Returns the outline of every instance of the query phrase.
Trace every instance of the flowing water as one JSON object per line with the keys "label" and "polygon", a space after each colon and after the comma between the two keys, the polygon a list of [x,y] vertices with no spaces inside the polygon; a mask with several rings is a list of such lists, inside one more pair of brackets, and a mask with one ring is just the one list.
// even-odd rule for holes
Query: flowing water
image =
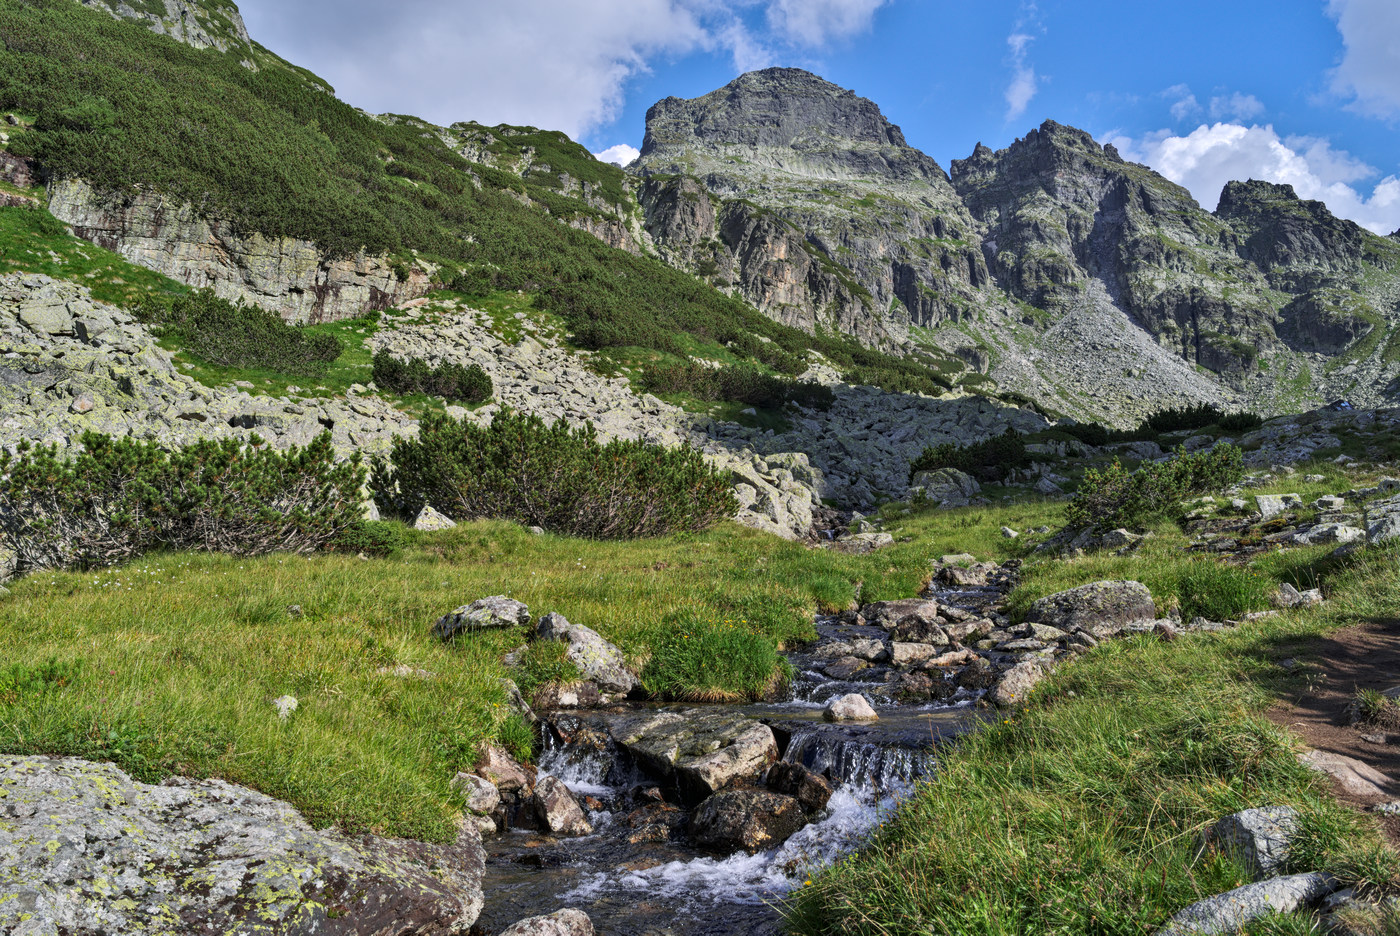
{"label": "flowing water", "polygon": [[[487,842],[486,906],[475,932],[494,933],[521,918],[573,906],[589,913],[600,936],[751,936],[780,932],[780,902],[813,872],[861,845],[920,780],[936,768],[938,742],[979,724],[974,695],[962,693],[945,705],[901,706],[889,699],[884,667],[874,666],[849,681],[832,680],[816,670],[817,657],[796,653],[789,656],[796,675],[788,702],[730,707],[771,726],[785,759],[831,777],[837,789],[827,807],[814,821],[777,848],[757,854],[716,855],[682,841],[630,841],[625,817],[637,807],[636,788],[648,780],[623,754],[598,745],[565,743],[553,727],[546,729],[540,772],[558,777],[581,799],[595,828],[593,835],[565,840],[519,829]],[[875,703],[881,719],[870,724],[824,723],[820,712],[827,699],[860,691]],[[834,619],[818,618],[819,642],[888,636],[877,628],[841,625]],[[999,595],[963,591],[936,595],[940,601],[976,609]],[[591,722],[636,712],[638,705],[586,715]]]}

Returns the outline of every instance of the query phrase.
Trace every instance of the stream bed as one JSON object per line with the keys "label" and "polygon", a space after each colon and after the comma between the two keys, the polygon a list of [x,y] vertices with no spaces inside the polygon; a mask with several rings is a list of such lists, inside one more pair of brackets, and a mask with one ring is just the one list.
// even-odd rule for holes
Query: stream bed
{"label": "stream bed", "polygon": [[[493,934],[522,918],[572,906],[589,914],[598,933],[607,936],[754,936],[781,932],[780,902],[812,872],[859,847],[923,777],[936,769],[938,744],[977,726],[984,718],[975,705],[981,693],[964,691],[940,704],[899,705],[889,694],[886,669],[875,665],[845,680],[832,679],[820,670],[820,647],[832,642],[885,636],[878,628],[842,623],[836,617],[817,618],[818,642],[788,655],[795,674],[785,702],[703,706],[703,712],[726,711],[767,723],[778,741],[781,759],[827,776],[835,790],[825,809],[782,845],[757,853],[716,854],[691,843],[684,835],[648,835],[633,819],[656,793],[649,776],[623,752],[565,740],[580,737],[580,724],[603,736],[610,719],[634,718],[641,711],[699,712],[696,706],[631,703],[602,710],[547,716],[538,771],[563,781],[581,802],[594,829],[591,835],[567,839],[518,828],[487,840],[486,905],[474,932]],[[866,723],[827,723],[821,713],[827,700],[854,692],[864,694],[875,706],[880,720]],[[980,610],[1002,597],[999,592],[963,589],[939,592],[938,601]]]}

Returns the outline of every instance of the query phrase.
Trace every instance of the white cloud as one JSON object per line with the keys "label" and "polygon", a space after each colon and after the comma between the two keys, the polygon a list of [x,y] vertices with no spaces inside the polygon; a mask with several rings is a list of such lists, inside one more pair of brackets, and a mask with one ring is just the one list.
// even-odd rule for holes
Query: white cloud
{"label": "white cloud", "polygon": [[1254,96],[1236,92],[1231,95],[1212,97],[1210,104],[1210,114],[1215,120],[1230,119],[1237,121],[1246,121],[1257,117],[1264,112],[1265,106]]}
{"label": "white cloud", "polygon": [[294,4],[277,0],[245,0],[240,5],[254,37],[296,63],[311,68],[333,84],[341,98],[373,112],[411,113],[443,125],[461,120],[526,124],[564,131],[575,137],[613,121],[621,108],[627,84],[656,61],[701,52],[730,54],[739,71],[768,66],[777,58],[774,48],[803,51],[868,30],[876,10],[891,0],[573,0],[516,0],[507,4],[460,3],[449,0],[401,0],[387,16],[381,3],[370,0],[306,0]]}
{"label": "white cloud", "polygon": [[796,45],[819,47],[832,40],[848,38],[870,29],[875,12],[890,0],[771,0],[767,12],[767,22],[777,37]]}
{"label": "white cloud", "polygon": [[1013,121],[1024,115],[1044,79],[1038,75],[1029,58],[1029,50],[1036,37],[1033,31],[1043,31],[1038,19],[1038,8],[1034,2],[1023,2],[1018,19],[1012,32],[1007,39],[1012,70],[1012,79],[1003,95],[1007,105],[1006,121]]}
{"label": "white cloud", "polygon": [[1188,86],[1184,84],[1178,84],[1162,92],[1162,96],[1174,101],[1169,110],[1176,121],[1184,121],[1201,110],[1199,102]]}
{"label": "white cloud", "polygon": [[618,144],[592,155],[601,162],[614,164],[624,168],[640,156],[640,150],[628,144]]}
{"label": "white cloud", "polygon": [[1329,0],[1326,12],[1336,20],[1345,46],[1345,53],[1339,65],[1332,74],[1332,88],[1336,93],[1352,99],[1351,108],[1366,115],[1388,118],[1400,117],[1400,5],[1393,0]]}
{"label": "white cloud", "polygon": [[1246,126],[1234,123],[1203,125],[1184,137],[1165,130],[1137,139],[1112,135],[1106,142],[1113,142],[1126,158],[1146,164],[1173,181],[1186,187],[1207,210],[1214,210],[1222,190],[1228,181],[1255,179],[1292,185],[1300,198],[1323,200],[1334,214],[1356,222],[1381,235],[1400,228],[1400,179],[1390,176],[1373,186],[1369,195],[1354,184],[1378,176],[1378,171],[1344,152],[1332,149],[1327,140],[1308,137],[1280,138],[1271,126]]}

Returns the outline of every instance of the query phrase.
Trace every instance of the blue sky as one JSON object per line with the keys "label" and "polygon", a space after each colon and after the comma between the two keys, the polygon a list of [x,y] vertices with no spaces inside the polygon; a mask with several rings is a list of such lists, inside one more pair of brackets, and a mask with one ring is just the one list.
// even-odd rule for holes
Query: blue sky
{"label": "blue sky", "polygon": [[564,129],[595,152],[619,155],[641,145],[647,107],[664,96],[695,97],[723,85],[745,70],[772,65],[803,67],[875,101],[914,144],[944,164],[969,154],[978,141],[1000,149],[1047,118],[1082,128],[1184,185],[1210,210],[1226,180],[1250,177],[1293,183],[1302,196],[1324,199],[1335,212],[1386,234],[1400,226],[1400,3],[1395,0],[1180,0],[1164,5],[1104,0],[628,0],[516,0],[512,3],[399,0],[391,14],[368,0],[243,0],[242,9],[256,40],[333,82],[342,98],[374,112],[414,113],[439,123],[470,119]]}

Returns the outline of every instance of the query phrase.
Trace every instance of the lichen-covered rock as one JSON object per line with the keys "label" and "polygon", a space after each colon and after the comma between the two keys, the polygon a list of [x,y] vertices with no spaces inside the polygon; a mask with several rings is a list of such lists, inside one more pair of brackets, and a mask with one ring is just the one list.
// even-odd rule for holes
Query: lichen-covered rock
{"label": "lichen-covered rock", "polygon": [[1150,592],[1144,584],[1132,581],[1100,581],[1042,598],[1034,602],[1026,617],[1029,622],[1045,624],[1066,632],[1083,628],[1096,636],[1116,634],[1127,625],[1156,619],[1155,606]]}
{"label": "lichen-covered rock", "polygon": [[135,782],[115,766],[72,759],[0,756],[0,931],[17,936],[135,933],[166,936],[198,932],[265,932],[288,936],[448,934],[466,932],[481,911],[484,856],[475,828],[467,827],[455,845],[443,846],[317,831],[290,805],[228,782],[175,779],[157,787]]}
{"label": "lichen-covered rock", "polygon": [[989,694],[991,701],[999,707],[1012,707],[1025,704],[1034,688],[1042,681],[1045,675],[1045,669],[1037,662],[1029,660],[1018,664],[1001,676]]}
{"label": "lichen-covered rock", "polygon": [[481,777],[463,772],[455,776],[450,786],[464,797],[466,808],[474,812],[486,815],[494,811],[501,801],[499,791],[493,783]]}
{"label": "lichen-covered rock", "polygon": [[542,617],[535,628],[538,639],[566,642],[567,646],[566,656],[579,670],[584,679],[594,683],[605,693],[628,693],[639,684],[637,677],[626,665],[626,660],[621,650],[587,626],[572,624],[560,614],[550,612]]}
{"label": "lichen-covered rock", "polygon": [[531,618],[528,607],[523,603],[504,596],[493,596],[477,600],[456,609],[438,620],[433,627],[433,633],[444,640],[449,640],[461,634],[486,629],[509,628],[528,625]]}
{"label": "lichen-covered rock", "polygon": [[691,710],[686,712],[661,712],[617,719],[609,723],[609,730],[616,744],[635,757],[643,766],[675,786],[683,799],[690,803],[697,803],[737,780],[757,780],[777,759],[779,751],[775,736],[768,726],[740,714]]}
{"label": "lichen-covered rock", "polygon": [[775,847],[800,830],[806,822],[806,816],[800,802],[792,797],[761,790],[731,790],[718,793],[702,802],[691,818],[691,834],[699,843],[729,850],[742,849],[754,853]]}
{"label": "lichen-covered rock", "polygon": [[501,932],[498,936],[594,936],[595,931],[589,916],[582,911],[570,908],[558,911],[552,914],[533,917],[517,922]]}
{"label": "lichen-covered rock", "polygon": [[1272,914],[1286,914],[1315,905],[1339,887],[1337,880],[1325,873],[1309,873],[1275,878],[1247,885],[1196,903],[1175,914],[1166,925],[1157,931],[1159,936],[1190,936],[1194,934],[1235,934],[1250,922]]}
{"label": "lichen-covered rock", "polygon": [[916,489],[922,488],[924,497],[930,502],[948,508],[968,506],[981,490],[980,484],[967,473],[952,468],[916,473],[910,482],[912,487]]}
{"label": "lichen-covered rock", "polygon": [[1202,834],[1202,844],[1216,847],[1236,856],[1250,868],[1257,882],[1272,876],[1287,862],[1290,843],[1298,828],[1298,813],[1291,807],[1282,806],[1245,810],[1222,818]]}
{"label": "lichen-covered rock", "polygon": [[454,528],[457,524],[452,520],[439,512],[430,505],[424,505],[415,519],[413,525],[416,530],[427,532],[434,532]]}

